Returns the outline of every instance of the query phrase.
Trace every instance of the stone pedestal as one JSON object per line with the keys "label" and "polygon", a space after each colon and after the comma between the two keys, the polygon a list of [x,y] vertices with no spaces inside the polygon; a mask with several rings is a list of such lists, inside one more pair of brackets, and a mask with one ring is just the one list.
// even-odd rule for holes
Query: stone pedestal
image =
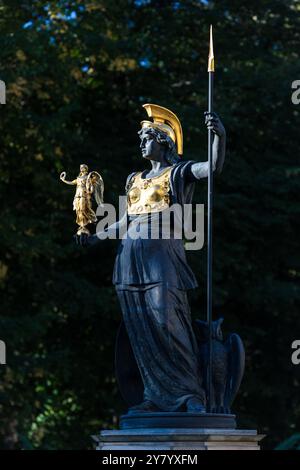
{"label": "stone pedestal", "polygon": [[189,450],[193,451],[204,450],[260,450],[259,442],[265,435],[258,435],[256,430],[223,429],[191,428],[158,428],[144,429],[139,428],[135,429],[107,430],[101,431],[99,436],[93,437],[97,442],[97,450],[107,451],[128,450],[151,450],[155,451],[166,450]]}
{"label": "stone pedestal", "polygon": [[202,413],[180,412],[149,412],[147,413],[141,413],[125,414],[120,416],[120,429],[147,429],[151,428],[160,429],[164,428],[177,429],[185,428],[189,429],[193,428],[202,429],[236,429],[236,416],[233,414]]}

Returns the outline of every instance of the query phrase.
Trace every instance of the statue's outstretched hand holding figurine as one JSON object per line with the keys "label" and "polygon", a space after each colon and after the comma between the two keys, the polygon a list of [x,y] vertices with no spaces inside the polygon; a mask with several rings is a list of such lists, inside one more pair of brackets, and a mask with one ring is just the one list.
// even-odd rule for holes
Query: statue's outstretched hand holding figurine
{"label": "statue's outstretched hand holding figurine", "polygon": [[92,235],[89,235],[85,233],[81,233],[80,235],[76,234],[73,238],[74,238],[76,244],[83,247],[89,247],[94,245],[97,244],[98,241],[100,241],[96,234]]}
{"label": "statue's outstretched hand holding figurine", "polygon": [[91,235],[84,233],[74,235],[74,239],[77,245],[85,247],[89,247],[95,245],[102,240],[109,238],[110,234],[113,234],[113,239],[117,231],[122,231],[125,226],[126,229],[127,223],[127,212],[125,212],[119,221],[112,224],[104,230]]}

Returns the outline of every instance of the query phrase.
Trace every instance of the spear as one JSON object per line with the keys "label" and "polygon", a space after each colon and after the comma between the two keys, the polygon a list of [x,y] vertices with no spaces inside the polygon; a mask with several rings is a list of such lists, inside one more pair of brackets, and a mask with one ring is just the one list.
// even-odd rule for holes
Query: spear
{"label": "spear", "polygon": [[[208,404],[207,411],[212,413],[212,218],[213,196],[213,167],[212,156],[213,134],[211,129],[208,129],[208,211],[207,240],[208,238],[207,253],[207,318],[209,338],[208,339],[208,357],[207,380],[207,386]],[[214,66],[213,38],[212,29],[212,24],[210,27],[210,38],[208,62],[208,112],[213,113],[213,88]]]}

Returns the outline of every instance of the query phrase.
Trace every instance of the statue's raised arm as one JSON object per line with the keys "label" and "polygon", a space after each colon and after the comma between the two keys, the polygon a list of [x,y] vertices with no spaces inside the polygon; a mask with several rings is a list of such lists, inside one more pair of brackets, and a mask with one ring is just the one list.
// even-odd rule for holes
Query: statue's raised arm
{"label": "statue's raised arm", "polygon": [[66,184],[71,185],[77,185],[77,178],[71,181],[69,181],[65,179],[66,177],[66,173],[64,170],[60,175],[60,180]]}
{"label": "statue's raised arm", "polygon": [[[214,135],[213,146],[213,171],[219,174],[222,170],[225,158],[226,144],[226,132],[223,124],[221,120],[216,113],[211,113],[205,112],[205,123],[208,129],[211,129]],[[204,162],[200,162],[194,163],[191,167],[191,171],[193,175],[196,179],[200,179],[208,177],[208,173],[209,169],[208,161]]]}

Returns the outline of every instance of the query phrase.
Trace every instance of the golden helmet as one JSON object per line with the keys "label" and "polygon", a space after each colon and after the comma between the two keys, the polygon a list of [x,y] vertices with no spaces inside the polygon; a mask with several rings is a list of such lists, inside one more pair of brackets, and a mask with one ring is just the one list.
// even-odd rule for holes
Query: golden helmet
{"label": "golden helmet", "polygon": [[148,116],[153,118],[153,121],[143,120],[141,123],[142,128],[148,128],[150,127],[155,128],[167,134],[173,141],[177,147],[177,152],[180,157],[183,153],[183,136],[181,124],[179,120],[175,114],[171,111],[161,106],[147,103],[143,105],[147,112]]}

